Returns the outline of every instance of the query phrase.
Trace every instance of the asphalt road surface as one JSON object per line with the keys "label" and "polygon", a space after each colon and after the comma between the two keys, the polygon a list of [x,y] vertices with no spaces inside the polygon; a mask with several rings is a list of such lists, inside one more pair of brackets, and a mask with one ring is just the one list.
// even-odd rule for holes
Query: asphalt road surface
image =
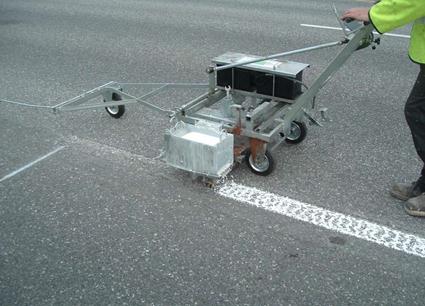
{"label": "asphalt road surface", "polygon": [[[185,173],[167,166],[157,158],[162,147],[164,131],[171,126],[168,119],[139,105],[127,107],[127,113],[118,121],[101,109],[55,115],[47,110],[0,103],[0,305],[128,305],[141,304],[164,305],[346,305],[424,305],[425,273],[424,220],[406,215],[401,202],[392,198],[387,191],[394,181],[414,181],[421,167],[403,116],[404,102],[419,70],[407,57],[408,38],[384,37],[377,50],[366,49],[355,53],[318,95],[317,102],[328,109],[330,120],[322,127],[311,127],[306,140],[297,146],[282,145],[274,153],[277,168],[270,176],[260,177],[251,173],[245,164],[235,168],[222,185],[250,190],[267,200],[269,195],[285,204],[294,201],[307,206],[302,220],[293,212],[283,213],[264,209],[248,196],[236,200],[218,188],[208,189]],[[315,0],[202,0],[110,1],[88,0],[2,0],[0,6],[0,98],[43,105],[54,105],[109,81],[134,82],[207,82],[205,70],[212,58],[228,51],[265,55],[341,39],[341,32],[300,26],[306,24],[338,27],[330,2]],[[305,81],[310,84],[339,50],[331,49],[290,57],[312,65],[305,73]],[[338,226],[351,218],[378,228],[356,235],[339,231]],[[196,92],[180,92],[174,96],[160,96],[153,102],[165,108],[176,107]],[[336,215],[335,228],[314,221],[312,207]],[[338,9],[371,4],[366,1],[338,1]],[[409,34],[409,28],[403,28],[395,33]],[[375,240],[382,232],[388,233],[387,238]],[[397,241],[396,236],[408,241]]]}

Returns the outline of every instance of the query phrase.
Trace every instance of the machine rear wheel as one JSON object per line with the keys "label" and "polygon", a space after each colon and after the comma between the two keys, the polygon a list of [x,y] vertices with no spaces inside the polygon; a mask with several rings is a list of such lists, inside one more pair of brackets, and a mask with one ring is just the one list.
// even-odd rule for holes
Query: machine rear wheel
{"label": "machine rear wheel", "polygon": [[285,141],[288,143],[293,144],[297,144],[303,141],[305,138],[307,134],[307,127],[305,123],[304,122],[292,121],[291,126],[290,130],[291,130],[290,134],[286,137]]}
{"label": "machine rear wheel", "polygon": [[[106,112],[112,117],[117,119],[121,117],[124,114],[125,110],[125,106],[123,105],[117,105],[119,106],[115,106],[105,107]],[[115,93],[113,93],[112,96],[112,101],[118,101],[122,100],[122,98],[119,94]],[[104,102],[106,102],[105,99]]]}
{"label": "machine rear wheel", "polygon": [[258,175],[265,176],[269,175],[274,169],[274,161],[272,156],[270,152],[267,150],[263,156],[257,156],[255,160],[253,158],[250,151],[248,151],[245,157],[245,159],[247,163],[250,170],[254,173]]}

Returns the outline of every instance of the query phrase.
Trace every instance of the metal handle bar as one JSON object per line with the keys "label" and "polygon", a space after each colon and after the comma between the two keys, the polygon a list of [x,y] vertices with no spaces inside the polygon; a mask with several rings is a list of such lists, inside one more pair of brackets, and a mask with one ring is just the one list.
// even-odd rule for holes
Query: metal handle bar
{"label": "metal handle bar", "polygon": [[219,71],[240,66],[246,65],[267,60],[274,59],[286,56],[303,53],[315,50],[327,48],[336,46],[341,45],[348,42],[345,38],[344,40],[340,41],[323,44],[304,48],[286,52],[282,53],[275,54],[251,60],[240,62],[214,67],[209,67],[207,71],[208,73],[212,73],[216,71]]}

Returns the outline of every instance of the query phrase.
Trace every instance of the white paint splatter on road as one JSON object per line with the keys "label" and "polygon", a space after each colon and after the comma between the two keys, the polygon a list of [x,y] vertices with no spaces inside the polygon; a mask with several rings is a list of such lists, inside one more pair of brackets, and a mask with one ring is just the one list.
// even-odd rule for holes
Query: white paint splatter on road
{"label": "white paint splatter on road", "polygon": [[255,188],[242,185],[232,182],[227,182],[216,187],[216,192],[221,196],[258,207],[276,213],[298,220],[302,221],[334,231],[378,244],[393,249],[421,257],[425,258],[425,239],[417,236],[396,230],[371,222],[332,211],[285,197],[263,191]]}

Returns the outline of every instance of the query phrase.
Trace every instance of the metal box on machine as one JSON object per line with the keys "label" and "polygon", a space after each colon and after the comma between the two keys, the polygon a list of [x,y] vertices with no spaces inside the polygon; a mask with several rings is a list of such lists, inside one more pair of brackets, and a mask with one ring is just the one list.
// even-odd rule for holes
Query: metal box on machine
{"label": "metal box on machine", "polygon": [[196,125],[185,123],[181,121],[165,134],[165,161],[171,166],[195,173],[205,175],[209,177],[223,177],[232,168],[234,159],[233,146],[233,135],[225,132],[220,124],[214,124],[209,122],[199,121]]}
{"label": "metal box on machine", "polygon": [[[217,72],[217,87],[224,87],[229,86],[234,89],[251,92],[255,92],[262,95],[273,97],[288,99],[294,99],[302,93],[301,83],[303,71],[310,65],[291,61],[266,60],[245,65],[241,67],[225,69]],[[228,52],[213,59],[213,63],[219,66],[258,59],[261,57],[245,54]]]}

